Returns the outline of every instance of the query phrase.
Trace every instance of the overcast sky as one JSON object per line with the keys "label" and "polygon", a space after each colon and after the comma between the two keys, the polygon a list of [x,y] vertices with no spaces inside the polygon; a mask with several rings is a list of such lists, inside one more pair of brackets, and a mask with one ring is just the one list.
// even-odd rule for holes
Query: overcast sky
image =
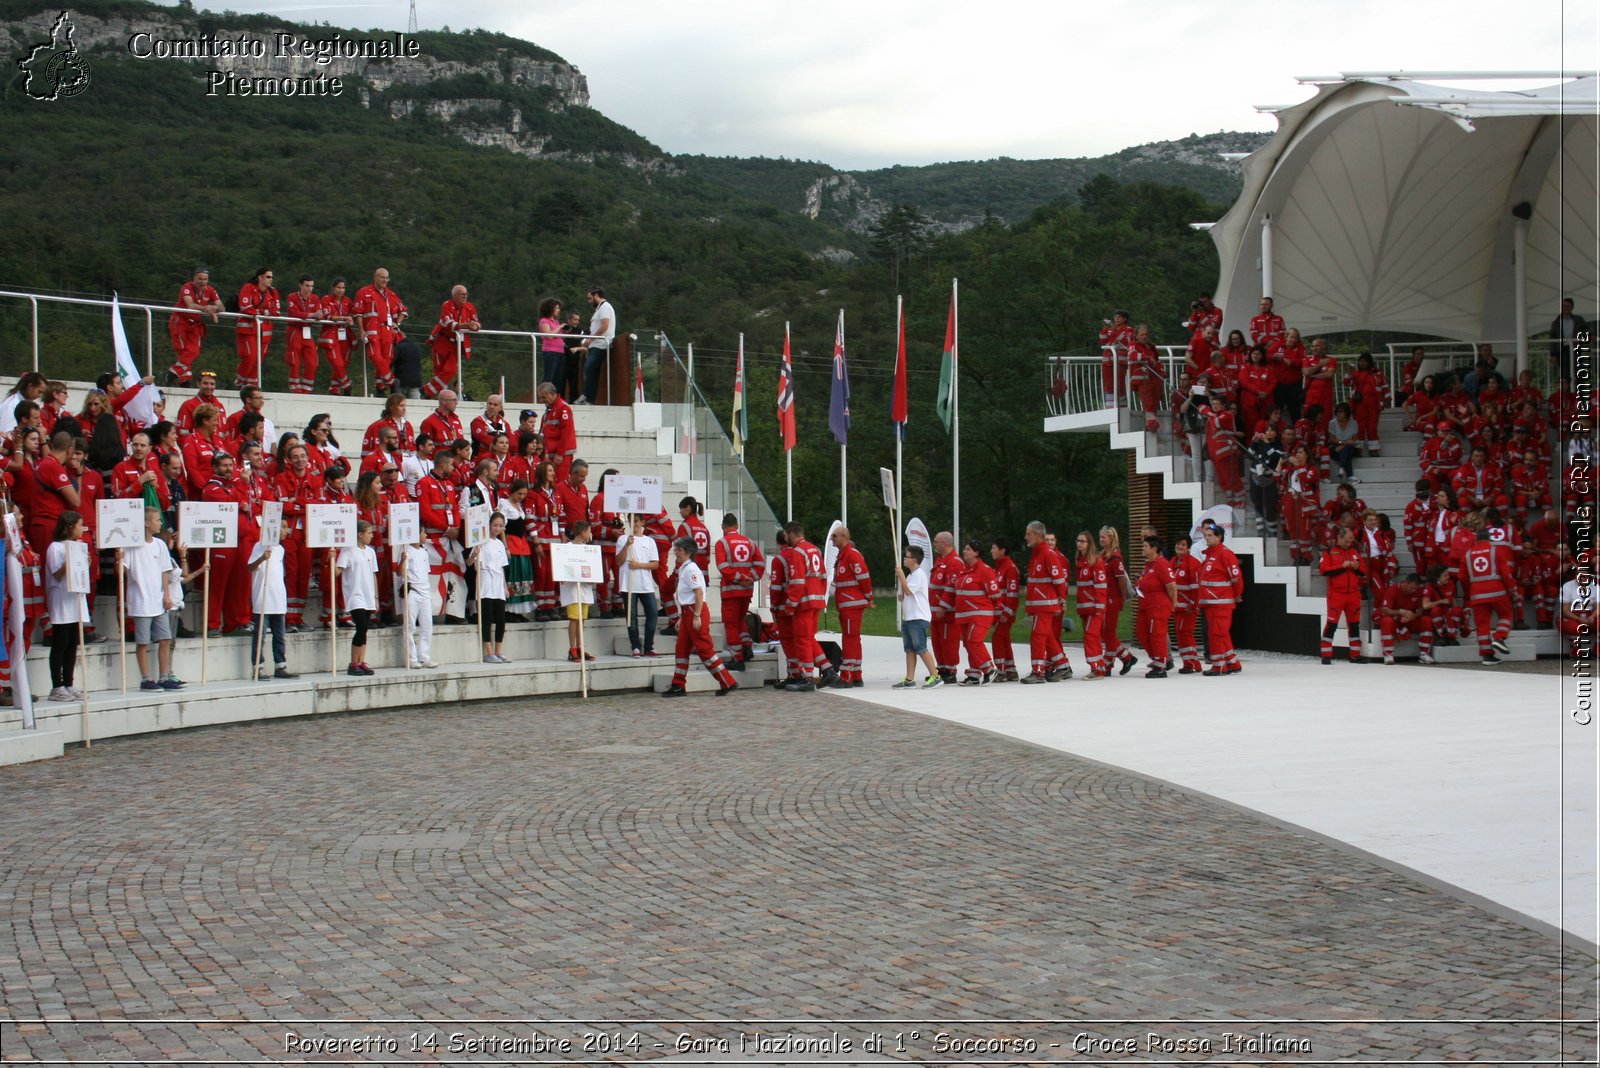
{"label": "overcast sky", "polygon": [[[1006,156],[1028,158],[1099,155],[1144,142],[1226,130],[1275,128],[1253,105],[1294,103],[1311,95],[1294,77],[1360,70],[1592,70],[1600,60],[1600,21],[1594,0],[1404,0],[1231,0],[1122,0],[1118,2],[915,0],[417,0],[421,27],[487,28],[522,37],[560,54],[587,74],[594,107],[673,153],[817,159],[847,169]],[[353,25],[404,29],[408,0],[308,9],[300,0],[230,0],[222,6]]]}

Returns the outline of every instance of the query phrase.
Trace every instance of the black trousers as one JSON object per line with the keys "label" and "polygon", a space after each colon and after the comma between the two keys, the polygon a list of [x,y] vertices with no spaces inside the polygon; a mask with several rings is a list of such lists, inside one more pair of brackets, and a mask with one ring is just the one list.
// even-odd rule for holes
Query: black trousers
{"label": "black trousers", "polygon": [[481,601],[480,622],[481,641],[498,643],[503,642],[506,628],[506,601],[502,599],[485,599]]}
{"label": "black trousers", "polygon": [[352,642],[352,647],[364,647],[367,643],[367,634],[371,618],[371,611],[367,609],[351,609],[350,614],[354,627]]}
{"label": "black trousers", "polygon": [[80,635],[78,622],[54,625],[51,631],[51,648],[49,660],[52,688],[69,688],[73,685]]}

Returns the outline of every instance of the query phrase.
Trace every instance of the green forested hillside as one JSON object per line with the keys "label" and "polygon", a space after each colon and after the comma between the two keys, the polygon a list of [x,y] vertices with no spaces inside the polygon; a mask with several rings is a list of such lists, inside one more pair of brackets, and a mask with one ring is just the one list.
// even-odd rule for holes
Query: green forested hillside
{"label": "green forested hillside", "polygon": [[[42,106],[10,90],[0,102],[1,286],[168,303],[194,264],[210,265],[218,289],[232,293],[258,264],[272,264],[284,291],[306,270],[325,288],[336,274],[361,284],[379,264],[424,321],[456,281],[467,283],[488,327],[530,327],[546,294],[577,303],[589,283],[607,286],[623,324],[652,348],[651,327],[697,347],[697,379],[725,417],[731,396],[733,348],[741,330],[751,355],[751,471],[781,509],[783,461],[770,416],[784,320],[793,321],[802,448],[795,452],[797,513],[819,527],[837,515],[838,453],[826,428],[829,356],[837,310],[845,308],[853,393],[852,516],[881,518],[857,524],[874,568],[888,572],[887,535],[876,501],[877,467],[894,462],[888,414],[895,294],[890,264],[875,258],[864,237],[786,205],[778,190],[837,174],[828,166],[777,161],[700,161],[661,156],[645,138],[584,107],[540,108],[541,91],[478,82],[392,88],[396,99],[496,98],[546,128],[569,158],[541,159],[464,143],[446,122],[414,114],[399,118],[350,94],[338,99],[206,99],[192,67],[95,55],[92,89],[75,99]],[[1123,464],[1096,437],[1042,434],[1045,353],[1091,349],[1100,317],[1118,303],[1163,329],[1217,272],[1211,243],[1186,225],[1224,210],[1191,189],[1095,178],[1024,213],[909,246],[898,267],[908,310],[913,410],[906,448],[908,507],[938,525],[950,515],[950,447],[933,405],[951,276],[961,277],[964,531],[1015,534],[1033,517],[1067,530],[1125,516]],[[83,378],[110,365],[104,314],[45,311],[45,367],[53,374]],[[484,344],[468,375],[475,394],[505,375],[515,394],[527,390],[528,354],[523,346]],[[0,299],[0,372],[27,367],[27,305]],[[439,35],[428,47],[469,58],[505,53],[494,34]],[[1021,205],[1045,190],[1006,191],[1028,168],[993,170],[995,200]],[[229,368],[226,331],[210,341],[214,365]],[[9,18],[41,10],[20,0],[4,0]],[[844,264],[819,252],[843,248],[860,257]],[[156,319],[156,352],[165,353],[164,322]],[[128,317],[140,351],[143,323]]]}

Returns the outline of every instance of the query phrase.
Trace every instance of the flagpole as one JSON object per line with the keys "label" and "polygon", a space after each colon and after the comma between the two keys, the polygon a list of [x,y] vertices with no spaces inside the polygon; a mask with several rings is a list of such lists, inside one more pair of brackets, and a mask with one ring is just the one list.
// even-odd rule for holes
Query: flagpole
{"label": "flagpole", "polygon": [[[896,519],[897,525],[895,566],[898,567],[900,562],[898,526],[898,512],[903,509],[903,441],[905,430],[904,424],[900,424],[897,429],[896,438],[896,470],[895,503],[897,511]],[[897,333],[897,348],[903,346],[904,336],[903,295],[897,295],[896,329]]]}
{"label": "flagpole", "polygon": [[[786,469],[786,522],[793,521],[793,477],[792,450],[785,441]],[[790,347],[790,323],[786,320],[785,327],[785,350],[786,362]]]}
{"label": "flagpole", "polygon": [[[847,445],[844,441],[840,444],[841,480],[841,499],[840,522],[848,526],[847,509]],[[842,341],[844,324],[844,309],[841,307],[839,315],[838,334]]]}
{"label": "flagpole", "polygon": [[951,363],[951,389],[954,443],[953,454],[954,477],[953,498],[953,532],[957,546],[961,546],[960,521],[960,433],[959,408],[959,319],[957,295],[957,279],[952,278],[952,300],[951,313],[956,341]]}

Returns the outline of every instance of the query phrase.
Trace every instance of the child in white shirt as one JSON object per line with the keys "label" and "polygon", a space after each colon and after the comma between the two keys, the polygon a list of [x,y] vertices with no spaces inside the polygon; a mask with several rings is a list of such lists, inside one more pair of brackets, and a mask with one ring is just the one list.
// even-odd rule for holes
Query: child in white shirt
{"label": "child in white shirt", "polygon": [[[580,661],[580,621],[589,617],[590,607],[594,602],[594,585],[580,582],[563,582],[558,585],[560,603],[568,622],[569,646],[568,661],[576,662]],[[577,521],[571,526],[570,539],[572,544],[591,544],[592,526],[586,521]],[[596,657],[584,651],[581,658],[586,661],[594,661]]]}
{"label": "child in white shirt", "polygon": [[284,550],[281,544],[268,546],[257,543],[252,549],[247,568],[251,576],[252,592],[252,610],[256,617],[257,643],[263,639],[262,626],[270,626],[275,669],[269,677],[263,665],[260,679],[294,680],[300,676],[288,670],[286,658],[285,621],[287,609],[287,594],[284,563]]}
{"label": "child in white shirt", "polygon": [[353,676],[369,676],[376,673],[365,661],[368,628],[373,614],[377,609],[377,557],[372,545],[375,527],[369,520],[359,520],[357,526],[357,544],[340,550],[336,561],[345,611],[349,613],[354,629],[351,648],[351,659],[347,674]]}
{"label": "child in white shirt", "polygon": [[73,555],[78,552],[87,553],[87,545],[83,544],[84,522],[80,513],[68,510],[58,517],[52,540],[45,553],[44,570],[47,608],[51,625],[51,650],[49,658],[52,688],[47,700],[69,701],[83,698],[83,692],[73,686],[82,624],[89,620],[86,595],[69,591],[69,573]]}
{"label": "child in white shirt", "polygon": [[[126,573],[125,603],[127,616],[133,625],[136,648],[136,658],[141,677],[140,690],[179,689],[183,685],[171,677],[172,630],[170,613],[175,606],[170,589],[169,575],[175,567],[169,549],[158,537],[162,524],[160,508],[145,508],[145,542],[138,546],[116,552],[117,561]],[[157,644],[157,673],[151,671],[150,645]]]}
{"label": "child in white shirt", "polygon": [[409,668],[437,668],[438,664],[431,659],[431,642],[433,627],[432,589],[434,581],[426,542],[419,533],[418,541],[403,548],[403,572],[405,584],[405,611],[410,634]]}
{"label": "child in white shirt", "polygon": [[484,664],[510,664],[511,660],[503,655],[507,590],[505,572],[509,559],[505,543],[506,516],[495,511],[490,518],[489,539],[474,548],[470,560],[477,565],[477,591],[480,604],[479,618]]}

